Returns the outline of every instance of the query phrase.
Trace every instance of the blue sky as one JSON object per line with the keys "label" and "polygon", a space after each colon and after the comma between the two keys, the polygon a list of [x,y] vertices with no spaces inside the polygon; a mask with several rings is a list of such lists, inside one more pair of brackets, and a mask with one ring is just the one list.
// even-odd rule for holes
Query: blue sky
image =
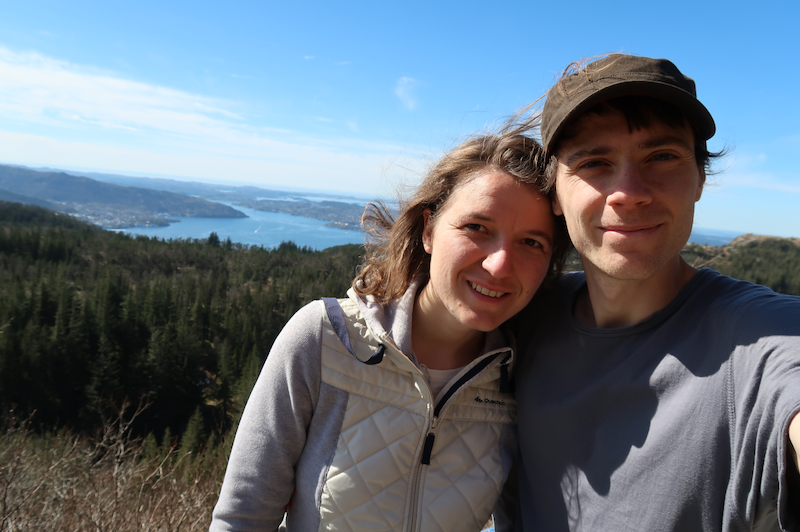
{"label": "blue sky", "polygon": [[273,186],[289,186],[390,196],[400,184],[413,184],[432,160],[472,131],[485,128],[541,96],[570,61],[614,51],[669,58],[697,82],[699,97],[715,117],[718,131],[709,148],[731,150],[698,205],[695,224],[704,228],[800,237],[800,107],[797,102],[800,73],[796,67],[798,2],[672,2],[660,5],[641,2],[571,2],[565,12],[558,2],[471,2],[336,3],[326,2],[108,2],[27,0],[23,2],[3,1],[0,19],[0,162],[87,169],[137,175],[160,175]]}

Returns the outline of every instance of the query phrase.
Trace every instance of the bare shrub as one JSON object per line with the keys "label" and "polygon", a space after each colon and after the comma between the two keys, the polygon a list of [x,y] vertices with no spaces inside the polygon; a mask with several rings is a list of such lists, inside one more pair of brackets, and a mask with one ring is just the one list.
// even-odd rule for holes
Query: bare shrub
{"label": "bare shrub", "polygon": [[107,419],[98,438],[88,439],[68,434],[34,435],[28,432],[29,420],[22,422],[10,416],[0,442],[0,531],[46,530],[56,532],[199,531],[208,529],[212,509],[219,492],[219,483],[225,468],[224,457],[212,452],[195,455],[177,452],[173,446],[146,455],[140,440],[131,437],[130,430],[133,421],[146,406],[141,405],[131,413],[129,404],[124,404],[112,419]]}

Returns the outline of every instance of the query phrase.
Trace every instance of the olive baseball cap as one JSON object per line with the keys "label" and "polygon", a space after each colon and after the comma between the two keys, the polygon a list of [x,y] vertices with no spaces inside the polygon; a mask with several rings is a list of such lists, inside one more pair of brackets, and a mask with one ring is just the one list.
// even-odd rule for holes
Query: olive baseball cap
{"label": "olive baseball cap", "polygon": [[550,154],[561,131],[568,122],[599,102],[621,96],[648,96],[667,101],[681,110],[702,140],[707,140],[715,134],[715,122],[706,107],[697,99],[694,81],[680,72],[673,63],[665,59],[658,59],[622,54],[610,54],[604,58],[590,63],[580,70],[563,76],[548,92],[543,111],[541,131],[544,148]]}

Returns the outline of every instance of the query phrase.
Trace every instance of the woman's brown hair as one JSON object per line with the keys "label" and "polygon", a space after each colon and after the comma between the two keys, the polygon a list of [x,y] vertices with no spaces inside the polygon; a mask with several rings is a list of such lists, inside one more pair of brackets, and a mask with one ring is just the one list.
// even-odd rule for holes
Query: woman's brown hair
{"label": "woman's brown hair", "polygon": [[[525,134],[532,126],[530,121],[526,126],[515,126],[509,122],[500,132],[470,138],[443,156],[427,175],[410,199],[400,203],[400,213],[394,219],[384,203],[376,202],[368,204],[361,222],[367,234],[366,257],[359,273],[353,282],[353,291],[362,296],[371,295],[383,303],[402,295],[416,276],[430,272],[429,256],[423,248],[424,211],[430,208],[432,224],[457,187],[484,171],[491,170],[503,171],[519,182],[552,199],[546,190],[546,181],[544,177],[545,154],[540,144]],[[555,232],[550,266],[545,282],[551,280],[560,273],[571,245],[561,216],[555,220]]]}

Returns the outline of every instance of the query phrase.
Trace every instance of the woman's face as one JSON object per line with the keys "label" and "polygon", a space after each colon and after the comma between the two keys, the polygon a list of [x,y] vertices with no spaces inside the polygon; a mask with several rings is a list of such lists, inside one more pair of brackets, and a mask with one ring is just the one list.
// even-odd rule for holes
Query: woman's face
{"label": "woman's face", "polygon": [[554,233],[554,223],[550,200],[515,180],[506,173],[498,170],[488,170],[456,187],[442,209],[433,220],[426,211],[423,238],[424,249],[431,255],[430,279],[420,295],[443,325],[483,331],[493,330],[519,311],[529,302],[547,273],[552,252]]}

